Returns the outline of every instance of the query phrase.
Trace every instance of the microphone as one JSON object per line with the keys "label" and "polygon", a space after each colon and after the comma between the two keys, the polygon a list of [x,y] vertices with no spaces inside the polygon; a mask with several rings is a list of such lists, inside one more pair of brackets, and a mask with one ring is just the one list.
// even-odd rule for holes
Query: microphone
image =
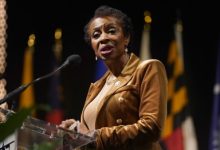
{"label": "microphone", "polygon": [[48,74],[38,78],[27,84],[24,84],[19,87],[8,94],[3,98],[0,101],[0,105],[3,104],[3,103],[8,101],[13,97],[22,92],[26,89],[31,85],[36,83],[53,75],[57,72],[69,65],[71,64],[78,65],[81,63],[81,57],[78,55],[73,55],[75,54],[71,55],[70,55],[62,65],[52,72]]}

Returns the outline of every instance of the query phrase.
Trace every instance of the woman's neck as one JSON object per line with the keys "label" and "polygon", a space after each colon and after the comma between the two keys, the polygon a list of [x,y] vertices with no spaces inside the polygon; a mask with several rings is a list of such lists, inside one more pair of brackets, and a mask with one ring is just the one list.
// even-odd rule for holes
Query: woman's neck
{"label": "woman's neck", "polygon": [[114,76],[116,76],[116,77],[120,75],[121,73],[121,72],[127,63],[129,59],[129,55],[130,54],[126,53],[121,57],[120,58],[120,59],[114,61],[108,62],[110,63],[106,62],[106,64],[107,66]]}

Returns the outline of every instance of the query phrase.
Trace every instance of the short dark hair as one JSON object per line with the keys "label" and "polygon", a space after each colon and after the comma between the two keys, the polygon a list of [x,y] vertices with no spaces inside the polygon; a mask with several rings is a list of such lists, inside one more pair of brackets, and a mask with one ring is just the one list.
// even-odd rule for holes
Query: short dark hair
{"label": "short dark hair", "polygon": [[97,18],[100,17],[110,16],[115,18],[119,20],[119,21],[122,26],[123,32],[126,37],[130,36],[130,40],[132,39],[133,35],[133,26],[130,18],[124,13],[120,10],[116,9],[106,5],[101,5],[103,6],[98,7],[95,11],[94,15],[85,26],[84,29],[84,38],[87,43],[90,44],[90,37],[88,33],[88,29],[92,21]]}

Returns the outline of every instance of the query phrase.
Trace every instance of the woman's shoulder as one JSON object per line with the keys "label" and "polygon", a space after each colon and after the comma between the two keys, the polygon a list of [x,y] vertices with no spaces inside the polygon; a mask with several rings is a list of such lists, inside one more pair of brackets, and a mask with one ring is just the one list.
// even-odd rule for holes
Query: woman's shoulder
{"label": "woman's shoulder", "polygon": [[137,74],[139,73],[141,75],[154,75],[156,74],[161,75],[165,77],[166,77],[166,70],[164,64],[162,63],[163,62],[157,59],[149,59],[147,60],[141,61],[137,68]]}
{"label": "woman's shoulder", "polygon": [[164,65],[160,60],[156,59],[149,59],[141,61],[138,67],[139,68],[141,68],[149,66],[159,66],[164,67]]}

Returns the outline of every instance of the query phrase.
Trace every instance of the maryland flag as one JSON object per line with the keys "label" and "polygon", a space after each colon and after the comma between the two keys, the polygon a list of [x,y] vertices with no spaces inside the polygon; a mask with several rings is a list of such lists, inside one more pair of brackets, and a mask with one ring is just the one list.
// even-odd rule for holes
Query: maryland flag
{"label": "maryland flag", "polygon": [[[46,121],[56,124],[60,124],[63,119],[63,110],[62,103],[63,95],[62,91],[63,91],[61,84],[61,81],[60,72],[58,72],[51,78],[50,79],[48,97],[48,102],[49,106],[51,109],[51,111],[46,114]],[[54,34],[55,42],[54,46],[53,47],[52,60],[50,61],[51,63],[51,67],[52,71],[53,71],[59,67],[61,63],[62,53],[63,48],[62,43],[62,30],[58,28],[59,29],[56,29]]]}
{"label": "maryland flag", "polygon": [[[32,33],[29,37],[27,44],[28,45],[24,53],[23,71],[22,80],[22,84],[27,84],[33,81],[33,77],[34,63],[34,53],[35,35],[33,34]],[[21,108],[26,107],[24,108],[32,107],[34,104],[35,103],[34,90],[33,86],[28,87],[23,93],[21,93],[19,104],[19,108]]]}
{"label": "maryland flag", "polygon": [[164,150],[198,150],[197,144],[192,117],[190,116],[189,103],[187,93],[187,88],[184,79],[184,66],[182,46],[182,25],[179,20],[175,26],[175,40],[171,42],[170,47],[168,54],[167,70],[168,76],[168,112],[167,117],[161,139],[161,143]]}

